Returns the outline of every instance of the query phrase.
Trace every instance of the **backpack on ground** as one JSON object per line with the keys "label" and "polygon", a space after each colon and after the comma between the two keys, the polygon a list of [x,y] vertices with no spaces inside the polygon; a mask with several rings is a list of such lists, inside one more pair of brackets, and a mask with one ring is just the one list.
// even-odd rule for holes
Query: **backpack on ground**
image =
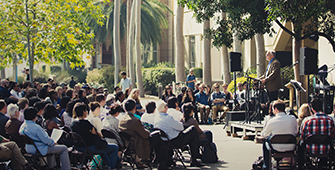
{"label": "backpack on ground", "polygon": [[217,149],[215,143],[208,143],[204,145],[201,150],[202,150],[202,154],[201,161],[204,163],[216,163],[218,162]]}
{"label": "backpack on ground", "polygon": [[263,156],[259,156],[257,160],[252,164],[252,170],[262,170],[262,168],[264,161]]}

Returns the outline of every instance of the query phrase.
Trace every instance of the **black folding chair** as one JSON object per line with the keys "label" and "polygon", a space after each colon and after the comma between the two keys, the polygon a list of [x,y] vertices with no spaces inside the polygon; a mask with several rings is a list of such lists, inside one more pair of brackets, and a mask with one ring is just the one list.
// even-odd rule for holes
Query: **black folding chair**
{"label": "black folding chair", "polygon": [[116,139],[116,138],[115,134],[111,132],[111,131],[106,129],[102,129],[101,132],[104,138],[107,138]]}
{"label": "black folding chair", "polygon": [[[32,145],[35,147],[36,151],[34,154],[28,153],[25,151],[24,157],[29,158],[32,162],[32,166],[33,164],[36,168],[40,168],[38,167],[35,166],[37,165],[41,166],[40,161],[42,160],[44,164],[45,164],[47,169],[52,169],[44,158],[45,157],[54,156],[54,154],[47,154],[43,156],[40,152],[39,150],[32,139],[26,135],[20,135],[20,137],[25,144]],[[57,162],[57,166],[59,165]]]}
{"label": "black folding chair", "polygon": [[[333,163],[334,146],[333,145],[333,138],[328,135],[324,135],[316,134],[318,135],[313,135],[309,137],[304,141],[305,155],[305,168],[303,169],[310,168],[307,166],[311,166],[314,168],[321,169],[324,167],[320,167],[320,159],[326,159],[327,161],[327,169],[329,169],[332,167]],[[330,145],[330,149],[325,153],[321,154],[317,153],[311,153],[307,151],[306,146],[307,145],[313,145],[311,144],[318,145]]]}
{"label": "black folding chair", "polygon": [[[70,134],[72,137],[74,144],[74,146],[77,146],[79,144],[83,144],[85,148],[85,151],[83,152],[77,150],[76,147],[71,151],[70,158],[77,166],[79,162],[79,166],[81,167],[85,166],[88,169],[90,169],[87,164],[88,164],[89,161],[93,160],[96,165],[98,165],[98,164],[95,159],[93,159],[94,154],[91,152],[83,139],[78,133],[74,132],[70,132]],[[78,156],[80,158],[78,162],[77,159]],[[99,166],[98,169],[100,169]]]}
{"label": "black folding chair", "polygon": [[135,139],[129,134],[125,132],[119,132],[120,136],[124,144],[125,149],[122,150],[122,160],[128,163],[129,163],[133,170],[134,168],[135,170],[135,165],[137,169],[137,167],[135,159],[136,154],[135,145]]}
{"label": "black folding chair", "polygon": [[163,130],[155,128],[155,130],[159,130],[160,132],[161,137],[165,138],[168,140],[165,142],[167,146],[166,153],[167,155],[168,153],[168,151],[172,149],[172,150],[176,157],[177,161],[180,161],[185,169],[187,169],[187,168],[184,163],[182,154],[180,150],[180,147],[175,147],[171,141],[168,137],[166,133]]}
{"label": "black folding chair", "polygon": [[[295,165],[294,160],[296,153],[296,145],[292,151],[281,152],[271,153],[271,147],[269,151],[270,153],[270,158],[273,157],[275,160],[277,165],[278,166],[274,168],[281,169],[295,169]],[[297,144],[297,141],[295,136],[288,134],[279,134],[281,135],[276,135],[272,137],[270,141],[270,145],[277,144],[283,144],[287,145],[288,144],[295,145]],[[282,158],[290,158],[290,164],[284,163],[279,162],[284,159]],[[270,160],[269,158],[270,163],[269,165],[271,168],[271,158]]]}

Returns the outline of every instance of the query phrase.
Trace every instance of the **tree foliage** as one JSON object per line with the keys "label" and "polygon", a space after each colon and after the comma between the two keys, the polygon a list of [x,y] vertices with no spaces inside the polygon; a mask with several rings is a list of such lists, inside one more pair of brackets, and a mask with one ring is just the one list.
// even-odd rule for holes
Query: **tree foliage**
{"label": "tree foliage", "polygon": [[89,28],[85,20],[88,15],[95,19],[98,24],[102,24],[103,17],[100,6],[94,5],[92,0],[17,0],[0,0],[0,7],[1,11],[0,16],[0,55],[5,56],[0,65],[4,66],[13,61],[12,55],[17,54],[27,60],[28,58],[28,38],[30,41],[31,51],[30,55],[34,58],[35,63],[42,61],[48,63],[65,60],[71,63],[71,67],[82,65],[83,63],[81,56],[85,53],[93,54],[94,49],[91,41],[95,34],[89,32]]}
{"label": "tree foliage", "polygon": [[[239,39],[243,40],[252,38],[256,34],[273,33],[273,30],[270,29],[272,25],[267,19],[268,16],[265,10],[265,5],[264,0],[178,0],[179,5],[185,5],[194,12],[194,16],[198,22],[202,22],[211,18],[215,17],[217,27],[211,28],[206,30],[206,36],[213,40],[212,44],[218,48],[224,45],[230,48],[233,41],[233,33],[237,33]],[[219,13],[227,13],[227,18],[222,18],[215,15]]]}
{"label": "tree foliage", "polygon": [[[143,0],[143,2],[141,5],[141,43],[144,44],[149,44],[149,45],[162,42],[162,38],[165,34],[164,33],[164,29],[168,28],[168,22],[165,16],[166,11],[171,12],[168,6],[162,3],[157,0]],[[113,34],[114,10],[114,3],[105,3],[102,9],[105,16],[106,17],[102,25],[98,24],[93,20],[89,21],[89,25],[92,29],[93,32],[96,36],[96,40],[102,43],[106,42],[108,45],[112,45]],[[127,18],[127,4],[122,2],[120,13],[120,29],[121,39],[123,38],[126,32]],[[98,2],[97,5],[101,5]]]}
{"label": "tree foliage", "polygon": [[[231,48],[232,40],[232,35],[235,31],[241,41],[249,39],[257,33],[263,34],[268,33],[272,34],[275,31],[271,28],[273,21],[281,27],[285,31],[299,40],[314,37],[322,36],[326,37],[333,46],[333,50],[335,51],[335,45],[334,41],[335,35],[335,1],[331,0],[264,0],[183,0],[178,0],[180,5],[187,5],[187,7],[193,11],[198,22],[214,17],[216,13],[224,12],[228,14],[227,18],[217,18],[216,21],[218,27],[207,30],[207,36],[213,39],[213,45],[218,47],[225,45]],[[280,22],[291,22],[295,24],[294,30],[292,31],[284,27]]]}

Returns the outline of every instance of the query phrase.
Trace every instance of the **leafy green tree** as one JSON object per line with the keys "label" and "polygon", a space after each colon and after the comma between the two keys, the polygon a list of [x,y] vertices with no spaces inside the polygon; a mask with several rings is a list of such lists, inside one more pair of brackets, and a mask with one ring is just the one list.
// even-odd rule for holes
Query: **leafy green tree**
{"label": "leafy green tree", "polygon": [[[326,37],[333,47],[334,52],[335,50],[335,1],[331,0],[321,0],[317,1],[301,0],[232,0],[221,0],[217,1],[209,0],[177,0],[182,5],[187,5],[190,9],[194,11],[196,19],[200,22],[209,18],[213,17],[216,12],[225,12],[228,14],[227,18],[218,18],[217,23],[220,27],[208,29],[207,35],[213,39],[213,45],[219,47],[224,44],[228,47],[231,47],[232,41],[232,35],[234,31],[241,40],[251,39],[255,34],[274,33],[273,29],[271,29],[273,21],[294,38],[293,47],[293,51],[294,61],[298,61],[300,54],[301,40],[308,38],[315,40],[320,36]],[[302,82],[306,88],[306,76],[300,76],[299,65],[295,65],[294,71],[296,80]],[[293,25],[292,31],[281,24],[283,22],[291,22]],[[307,95],[303,94],[302,98],[302,102],[306,101]]]}
{"label": "leafy green tree", "polygon": [[0,29],[0,55],[5,56],[1,63],[2,66],[6,66],[11,63],[16,53],[22,56],[25,60],[29,60],[31,82],[33,75],[33,64],[42,61],[48,63],[66,61],[70,62],[72,67],[79,66],[83,64],[81,56],[85,53],[93,54],[94,50],[91,41],[94,37],[94,33],[89,33],[89,28],[85,22],[85,19],[88,14],[94,18],[95,23],[102,24],[103,17],[100,6],[94,5],[92,0],[32,0],[0,0],[0,23],[2,27]]}

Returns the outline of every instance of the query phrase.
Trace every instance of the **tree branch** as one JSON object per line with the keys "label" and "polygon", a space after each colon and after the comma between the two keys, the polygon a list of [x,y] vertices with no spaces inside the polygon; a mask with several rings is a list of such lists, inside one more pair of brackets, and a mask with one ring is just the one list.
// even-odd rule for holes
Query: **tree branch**
{"label": "tree branch", "polygon": [[284,26],[280,23],[280,20],[279,22],[277,18],[275,21],[285,32],[286,32],[292,36],[295,37],[295,34],[291,31],[289,30]]}
{"label": "tree branch", "polygon": [[335,51],[335,43],[333,39],[328,35],[327,34],[318,32],[318,35],[321,36],[325,37],[330,43],[332,45],[334,53]]}

